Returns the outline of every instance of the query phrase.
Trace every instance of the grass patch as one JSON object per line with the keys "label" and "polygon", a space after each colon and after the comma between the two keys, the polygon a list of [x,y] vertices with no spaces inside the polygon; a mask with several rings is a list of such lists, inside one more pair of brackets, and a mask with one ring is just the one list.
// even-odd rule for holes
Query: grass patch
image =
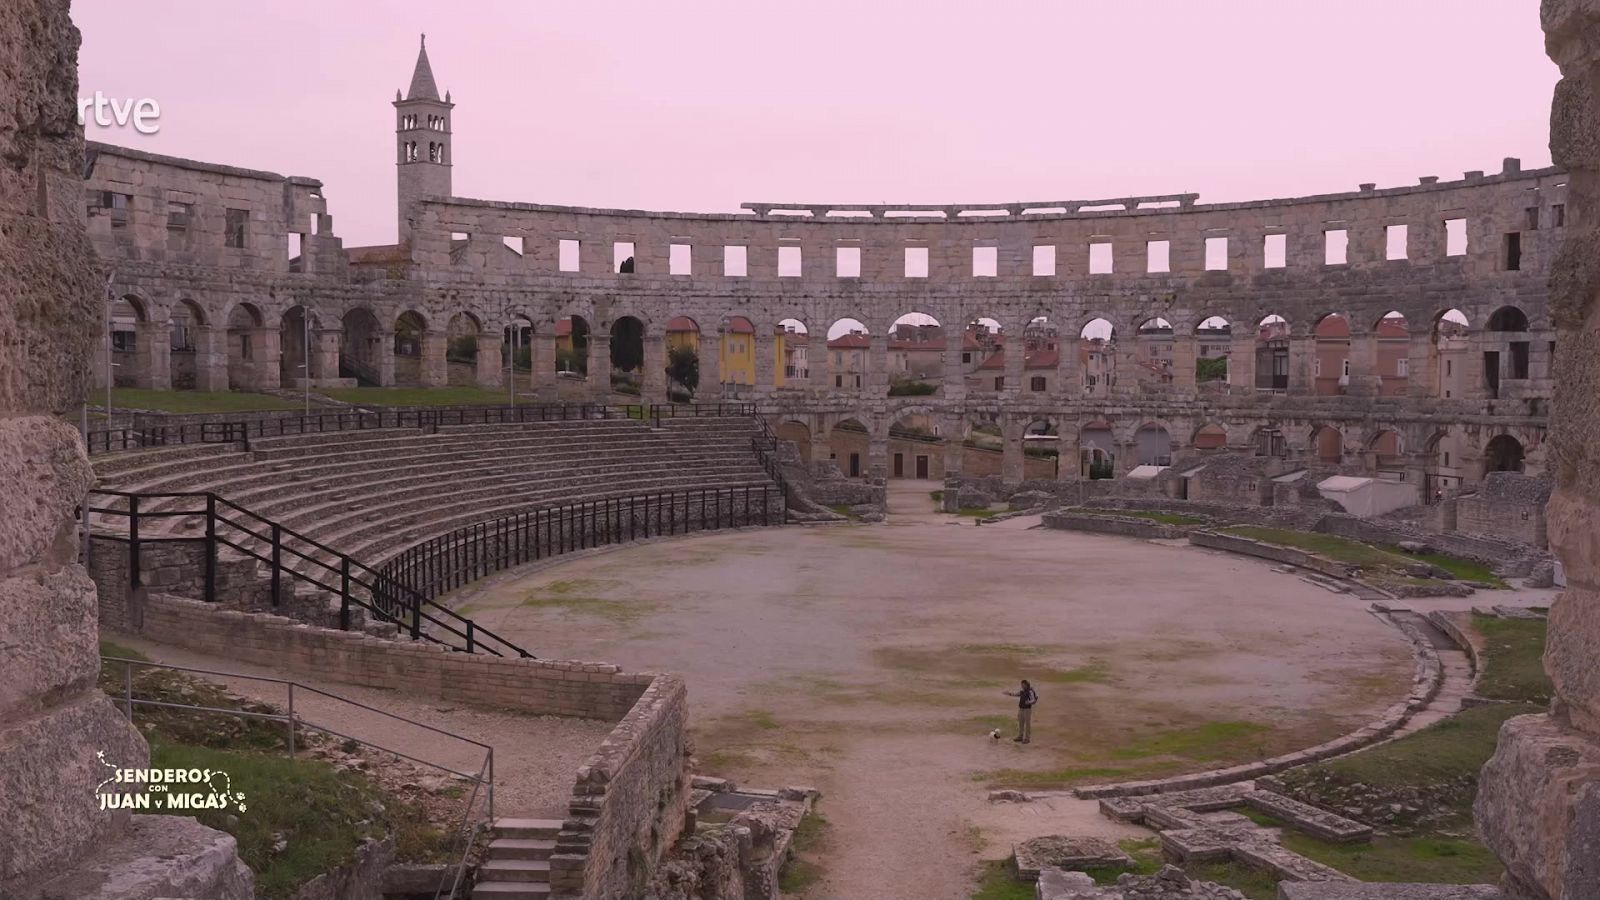
{"label": "grass patch", "polygon": [[[1510,704],[1469,708],[1403,738],[1332,761],[1307,768],[1328,770],[1364,784],[1382,787],[1396,787],[1447,782],[1464,776],[1473,778],[1494,752],[1501,724],[1510,717],[1541,711],[1538,707]],[[1470,798],[1466,811],[1470,812]]]}
{"label": "grass patch", "polygon": [[851,510],[850,504],[831,504],[827,508],[839,515],[843,516],[852,521],[856,521],[858,518]]}
{"label": "grass patch", "polygon": [[708,772],[723,772],[748,766],[755,762],[754,758],[748,753],[736,750],[714,750],[698,755],[700,762]]}
{"label": "grass patch", "polygon": [[1118,780],[1130,780],[1157,775],[1175,768],[1173,763],[1154,763],[1147,766],[1135,767],[1115,767],[1073,766],[1044,770],[1035,770],[1008,768],[974,773],[973,780],[986,783],[990,787],[1010,787],[1059,788],[1087,782]]}
{"label": "grass patch", "polygon": [[1207,520],[1185,515],[1153,511],[1133,510],[1112,510],[1090,509],[1085,511],[1092,515],[1098,515],[1127,517],[1143,519],[1159,523],[1180,526],[1205,524]]}
{"label": "grass patch", "polygon": [[1377,835],[1367,844],[1333,844],[1295,832],[1285,832],[1283,842],[1288,849],[1365,881],[1399,881],[1456,884],[1476,884],[1497,883],[1503,871],[1502,865],[1489,850],[1474,840],[1439,836],[1401,837]]}
{"label": "grass patch", "polygon": [[1543,704],[1550,702],[1552,686],[1542,660],[1548,624],[1545,620],[1511,619],[1473,615],[1473,626],[1483,636],[1485,643],[1483,670],[1477,684],[1477,694],[1489,698]]}
{"label": "grass patch", "polygon": [[[115,410],[135,409],[176,413],[196,413],[301,409],[305,404],[270,395],[245,392],[223,391],[212,392],[116,388],[111,393],[111,401]],[[91,393],[89,400],[93,403],[103,402],[103,394]]]}
{"label": "grass patch", "polygon": [[583,593],[607,586],[612,583],[601,579],[571,579],[554,581],[541,588],[528,591],[519,602],[521,606],[534,609],[553,610],[572,615],[599,618],[618,623],[633,622],[653,611],[654,604],[636,599],[615,600]]}
{"label": "grass patch", "polygon": [[817,860],[817,854],[828,844],[830,824],[826,818],[814,808],[800,821],[794,832],[791,847],[794,853],[779,873],[779,887],[782,892],[801,896],[819,880],[824,872],[824,868]]}
{"label": "grass patch", "polygon": [[1034,900],[1035,894],[1034,885],[1020,881],[1016,877],[1014,863],[1009,860],[988,861],[981,864],[977,873],[978,888],[971,896],[971,900]]}
{"label": "grass patch", "polygon": [[[342,402],[366,406],[399,407],[435,407],[481,405],[509,405],[511,401],[508,391],[486,389],[472,386],[426,388],[414,387],[368,387],[319,389],[317,393]],[[534,397],[518,394],[518,405],[533,404]]]}
{"label": "grass patch", "polygon": [[1177,756],[1195,760],[1208,761],[1237,756],[1248,751],[1260,752],[1256,738],[1271,731],[1270,727],[1247,721],[1209,722],[1143,737],[1114,751],[1113,756],[1120,759],[1136,759],[1161,756]]}
{"label": "grass patch", "polygon": [[979,518],[984,518],[995,514],[999,511],[987,506],[978,507],[968,506],[962,506],[953,515],[968,517]]}
{"label": "grass patch", "polygon": [[930,498],[936,503],[942,503],[944,495],[944,491],[940,490],[930,491]]}
{"label": "grass patch", "polygon": [[[147,656],[138,651],[102,638],[99,642],[99,655],[104,656],[111,656],[142,661],[149,661]],[[119,671],[121,667],[114,664],[110,664]]]}
{"label": "grass patch", "polygon": [[1273,877],[1265,871],[1230,861],[1192,864],[1184,870],[1192,877],[1214,882],[1239,891],[1252,900],[1274,900],[1278,896],[1277,883]]}
{"label": "grass patch", "polygon": [[745,718],[756,727],[763,730],[777,730],[782,727],[771,711],[757,709],[745,712]]}
{"label": "grass patch", "polygon": [[1280,828],[1284,827],[1282,822],[1275,817],[1247,805],[1239,807],[1234,810],[1256,824],[1268,828]]}
{"label": "grass patch", "polygon": [[1449,572],[1458,579],[1481,582],[1500,588],[1506,587],[1505,583],[1481,564],[1438,553],[1408,554],[1398,549],[1372,545],[1331,535],[1249,525],[1234,525],[1221,530],[1226,533],[1274,544],[1306,550],[1346,564],[1403,576],[1408,565],[1420,562],[1436,566]]}
{"label": "grass patch", "polygon": [[1114,680],[1108,665],[1102,660],[1093,660],[1085,665],[1065,670],[1046,670],[1029,680],[1057,684],[1098,683],[1108,683]]}

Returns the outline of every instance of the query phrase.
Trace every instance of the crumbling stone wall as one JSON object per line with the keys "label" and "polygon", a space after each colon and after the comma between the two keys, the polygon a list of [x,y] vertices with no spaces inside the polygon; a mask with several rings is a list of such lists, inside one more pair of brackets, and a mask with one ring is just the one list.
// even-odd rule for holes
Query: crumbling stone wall
{"label": "crumbling stone wall", "polygon": [[1504,887],[1515,900],[1576,900],[1600,896],[1600,405],[1600,261],[1600,0],[1544,0],[1541,9],[1547,51],[1563,72],[1552,103],[1550,140],[1553,159],[1568,169],[1572,224],[1556,257],[1550,285],[1551,310],[1560,343],[1552,430],[1556,491],[1547,510],[1550,544],[1565,566],[1568,588],[1551,608],[1545,660],[1556,694],[1549,714],[1512,718],[1502,728],[1498,749],[1481,774],[1475,817],[1487,844],[1507,866]]}
{"label": "crumbling stone wall", "polygon": [[94,754],[101,749],[123,766],[144,766],[149,755],[143,740],[97,688],[98,658],[94,587],[76,561],[74,509],[94,479],[81,439],[61,417],[81,404],[83,379],[99,316],[99,281],[81,225],[81,136],[75,122],[76,54],[79,38],[63,1],[14,0],[0,17],[0,638],[5,676],[0,683],[0,896],[20,896],[126,828],[129,816],[99,810],[95,787],[105,774]]}
{"label": "crumbling stone wall", "polygon": [[1545,507],[1551,495],[1551,479],[1546,476],[1529,476],[1516,473],[1491,472],[1477,491],[1460,496],[1455,502],[1456,516],[1455,530],[1469,534],[1505,539],[1541,548],[1547,545],[1547,527]]}

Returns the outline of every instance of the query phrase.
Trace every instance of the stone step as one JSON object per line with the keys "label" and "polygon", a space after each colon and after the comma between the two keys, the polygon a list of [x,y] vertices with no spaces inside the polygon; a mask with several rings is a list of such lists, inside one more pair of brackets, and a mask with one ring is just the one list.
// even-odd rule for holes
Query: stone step
{"label": "stone step", "polygon": [[490,841],[487,848],[486,858],[493,860],[503,859],[546,860],[553,854],[555,847],[555,839],[536,839],[501,837]]}
{"label": "stone step", "polygon": [[492,827],[497,838],[541,839],[554,839],[561,830],[563,820],[528,818],[504,817],[495,820]]}
{"label": "stone step", "polygon": [[551,865],[549,860],[511,859],[490,859],[482,863],[478,869],[479,882],[548,882]]}
{"label": "stone step", "polygon": [[528,882],[480,882],[472,888],[472,897],[476,900],[480,898],[492,898],[492,900],[545,900],[551,895],[550,886],[544,883]]}

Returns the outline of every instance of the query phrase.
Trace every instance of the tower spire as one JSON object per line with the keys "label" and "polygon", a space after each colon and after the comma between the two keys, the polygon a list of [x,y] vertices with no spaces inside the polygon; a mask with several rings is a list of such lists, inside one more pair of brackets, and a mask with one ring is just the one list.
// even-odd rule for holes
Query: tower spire
{"label": "tower spire", "polygon": [[422,99],[438,101],[440,97],[426,51],[425,42],[426,37],[423,33],[419,47],[419,53],[412,78],[405,99],[410,100]]}

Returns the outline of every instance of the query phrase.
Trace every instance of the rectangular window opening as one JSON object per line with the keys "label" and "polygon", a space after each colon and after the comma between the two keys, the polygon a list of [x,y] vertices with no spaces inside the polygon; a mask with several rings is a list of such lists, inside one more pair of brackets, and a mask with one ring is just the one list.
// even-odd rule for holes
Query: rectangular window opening
{"label": "rectangular window opening", "polygon": [[972,277],[998,277],[998,246],[974,246],[972,253]]}
{"label": "rectangular window opening", "polygon": [[778,276],[783,277],[800,277],[802,273],[802,247],[795,245],[779,245],[778,250]]}
{"label": "rectangular window opening", "polygon": [[1056,275],[1056,266],[1057,262],[1056,249],[1055,245],[1037,245],[1032,248],[1032,271],[1034,276],[1045,277],[1052,277]]}
{"label": "rectangular window opening", "polygon": [[620,242],[614,242],[613,260],[614,272],[618,274],[633,274],[635,270],[635,246],[633,242]]}
{"label": "rectangular window opening", "polygon": [[1210,271],[1226,271],[1228,267],[1228,238],[1225,236],[1205,237],[1205,270]]}
{"label": "rectangular window opening", "polygon": [[521,236],[502,236],[502,243],[506,248],[520,257],[524,255],[525,251],[525,238]]}
{"label": "rectangular window opening", "polygon": [[1282,233],[1272,233],[1264,235],[1264,268],[1285,268],[1287,263],[1287,235]]}
{"label": "rectangular window opening", "polygon": [[692,246],[685,243],[669,243],[669,275],[692,275]]}
{"label": "rectangular window opening", "polygon": [[[1170,272],[1170,241],[1165,239],[1147,241],[1147,273],[1163,273]],[[1093,262],[1091,249],[1091,272]],[[1108,245],[1091,245],[1095,246],[1110,246]]]}
{"label": "rectangular window opening", "polygon": [[192,218],[192,205],[188,203],[169,201],[167,205],[167,226],[169,230],[184,232],[188,231]]}
{"label": "rectangular window opening", "polygon": [[1347,257],[1349,236],[1347,229],[1337,228],[1325,230],[1325,265],[1343,265],[1347,263]]}
{"label": "rectangular window opening", "polygon": [[580,242],[576,239],[560,239],[558,243],[558,270],[564,272],[580,272]]}
{"label": "rectangular window opening", "polygon": [[1385,232],[1386,247],[1385,252],[1387,260],[1404,260],[1408,258],[1408,226],[1404,224],[1386,225]]}
{"label": "rectangular window opening", "polygon": [[1108,242],[1098,242],[1089,244],[1089,274],[1108,274],[1113,272],[1113,245]]}
{"label": "rectangular window opening", "polygon": [[287,232],[286,239],[287,258],[290,264],[291,271],[297,270],[301,262],[302,244],[302,236],[295,232]]}
{"label": "rectangular window opening", "polygon": [[1504,254],[1505,270],[1510,271],[1520,270],[1521,256],[1521,237],[1520,232],[1510,232],[1505,235],[1504,244]]}
{"label": "rectangular window opening", "polygon": [[925,247],[906,247],[904,251],[904,277],[911,278],[928,278],[929,264],[929,249]]}
{"label": "rectangular window opening", "polygon": [[1553,204],[1551,207],[1551,223],[1552,227],[1564,227],[1565,223],[1565,204]]}
{"label": "rectangular window opening", "polygon": [[723,273],[725,277],[747,277],[747,247],[743,245],[726,245],[724,249],[724,260]]}
{"label": "rectangular window opening", "polygon": [[1446,236],[1445,256],[1463,256],[1467,253],[1468,245],[1467,222],[1465,218],[1449,218],[1444,221]]}
{"label": "rectangular window opening", "polygon": [[857,246],[840,246],[835,248],[836,252],[836,277],[843,278],[858,278],[861,274],[862,249]]}
{"label": "rectangular window opening", "polygon": [[225,246],[229,248],[244,249],[246,245],[249,211],[241,209],[225,209]]}
{"label": "rectangular window opening", "polygon": [[1540,214],[1539,206],[1525,208],[1526,221],[1528,230],[1538,230],[1539,226]]}

